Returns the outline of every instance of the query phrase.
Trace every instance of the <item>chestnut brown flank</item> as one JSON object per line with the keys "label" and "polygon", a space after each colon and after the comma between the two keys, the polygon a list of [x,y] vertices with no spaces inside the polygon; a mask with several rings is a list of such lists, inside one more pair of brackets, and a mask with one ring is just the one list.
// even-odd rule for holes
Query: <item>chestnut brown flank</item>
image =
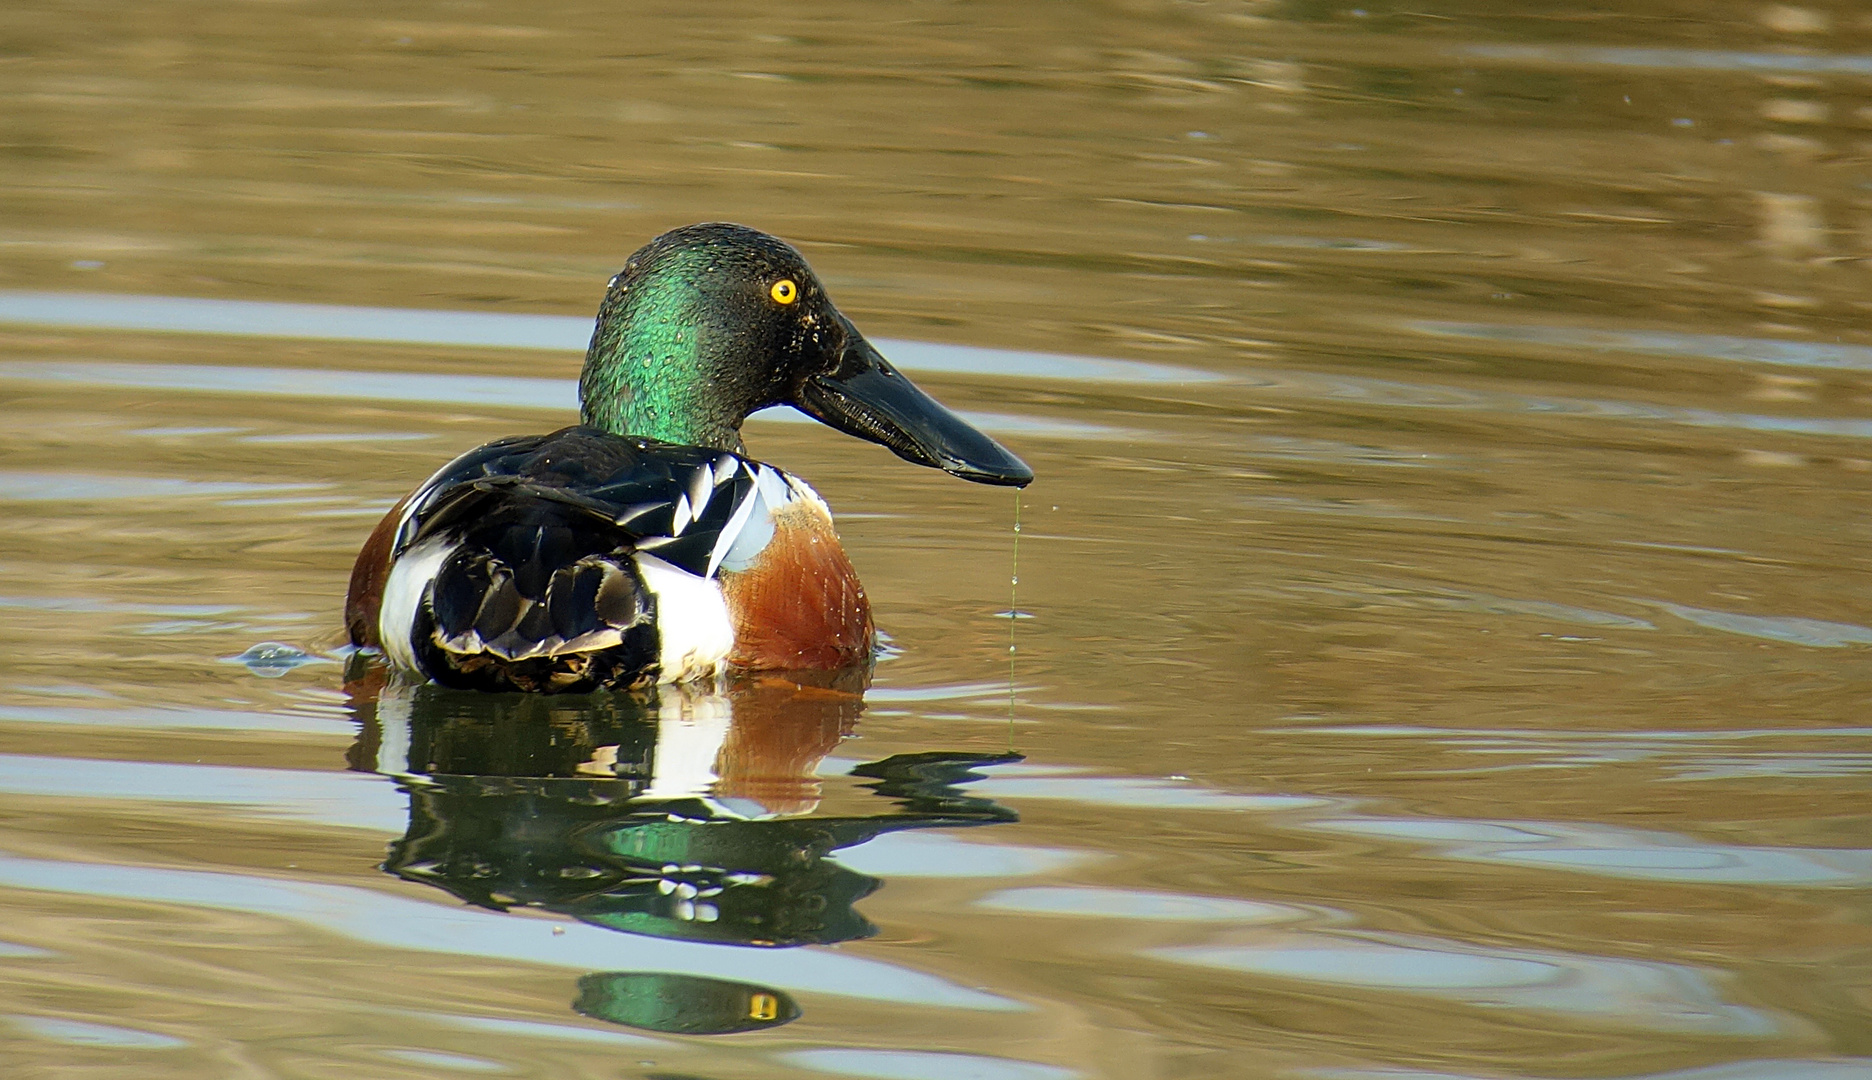
{"label": "chestnut brown flank", "polygon": [[397,525],[409,497],[405,496],[387,513],[367,539],[355,561],[348,589],[344,612],[346,629],[351,643],[359,647],[379,647],[378,622],[383,590],[390,567],[390,553]]}
{"label": "chestnut brown flank", "polygon": [[870,658],[874,634],[868,599],[828,519],[818,507],[794,504],[776,516],[774,538],[747,570],[721,573],[720,580],[736,638],[730,664],[751,669],[832,669],[863,663]]}

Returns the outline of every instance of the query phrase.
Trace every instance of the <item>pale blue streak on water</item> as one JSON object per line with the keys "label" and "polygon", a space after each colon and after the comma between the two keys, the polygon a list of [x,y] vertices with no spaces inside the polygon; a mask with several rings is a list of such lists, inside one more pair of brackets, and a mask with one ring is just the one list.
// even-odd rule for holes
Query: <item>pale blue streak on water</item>
{"label": "pale blue streak on water", "polygon": [[1699,608],[1658,601],[1650,601],[1657,607],[1698,626],[1746,636],[1822,648],[1840,648],[1855,644],[1872,644],[1872,629],[1854,624],[1791,616],[1759,616]]}
{"label": "pale blue streak on water", "polygon": [[485,1032],[536,1039],[585,1043],[633,1048],[654,1047],[664,1050],[680,1049],[683,1044],[615,1030],[588,1028],[538,1021],[409,1010],[405,1015],[442,1025],[469,1031]]}
{"label": "pale blue streak on water", "polygon": [[[544,410],[575,416],[579,407],[577,382],[572,379],[316,370],[208,365],[147,364],[91,361],[19,361],[0,364],[0,379],[144,390],[158,390],[431,404],[445,404]],[[1143,433],[1110,426],[1053,418],[964,411],[960,415],[988,431],[1047,437],[1108,440],[1143,437]],[[126,488],[127,494],[212,493],[203,482],[180,481],[150,482],[148,493]],[[817,423],[791,407],[773,407],[754,414],[754,422]],[[59,498],[58,474],[46,474],[53,479],[41,481],[44,498]],[[293,490],[277,486],[234,490]]]}
{"label": "pale blue streak on water", "polygon": [[1394,817],[1321,820],[1307,823],[1313,829],[1426,844],[1441,858],[1517,865],[1632,879],[1688,883],[1796,887],[1872,886],[1872,849],[1765,847],[1707,841],[1670,833],[1591,823],[1468,820]]}
{"label": "pale blue streak on water", "polygon": [[323,483],[287,482],[261,483],[230,481],[208,481],[169,477],[113,476],[66,472],[0,471],[0,500],[19,501],[92,501],[212,497],[273,492],[322,490],[331,486]]}
{"label": "pale blue streak on water", "polygon": [[179,1048],[189,1044],[184,1040],[157,1033],[103,1024],[40,1016],[14,1015],[0,1017],[0,1021],[24,1033],[44,1039],[76,1046],[105,1047],[118,1050],[159,1050]]}
{"label": "pale blue streak on water", "polygon": [[[1710,1066],[1628,1076],[1623,1080],[1869,1080],[1872,1076],[1872,1058],[1837,1059],[1833,1060],[1762,1058]],[[1499,1074],[1477,1075],[1394,1068],[1308,1070],[1306,1075],[1327,1080],[1520,1080]]]}
{"label": "pale blue streak on water", "polygon": [[210,805],[231,808],[253,816],[401,835],[407,823],[407,797],[387,779],[371,774],[153,762],[0,754],[0,792],[22,795]]}
{"label": "pale blue streak on water", "polygon": [[1562,349],[1681,356],[1727,361],[1830,370],[1872,371],[1872,347],[1818,342],[1676,332],[1588,329],[1450,322],[1420,321],[1405,324],[1422,333],[1496,341],[1546,345]]}
{"label": "pale blue streak on water", "polygon": [[975,901],[975,907],[991,911],[1125,919],[1158,922],[1206,922],[1240,924],[1260,924],[1303,920],[1313,914],[1305,909],[1286,905],[1222,897],[1082,886],[1030,886],[1002,890]]}
{"label": "pale blue streak on water", "polygon": [[[146,707],[115,708],[39,705],[0,705],[0,723],[70,726],[102,729],[249,732],[265,731],[306,735],[324,735],[348,740],[354,735],[349,723],[283,712]],[[4,758],[0,758],[0,776],[5,772]]]}
{"label": "pale blue streak on water", "polygon": [[1702,972],[1681,965],[1581,955],[1557,951],[1483,946],[1419,935],[1346,931],[1276,935],[1255,944],[1175,946],[1150,950],[1146,955],[1183,964],[1328,985],[1440,997],[1477,1005],[1575,1014],[1604,1024],[1654,1030],[1757,1037],[1775,1034],[1783,1027],[1778,1018],[1762,1010],[1726,1003]]}
{"label": "pale blue streak on water", "polygon": [[1479,44],[1461,47],[1460,54],[1468,58],[1534,62],[1584,66],[1603,66],[1663,70],[1674,69],[1795,74],[1831,74],[1872,75],[1872,56],[1846,54],[1780,53],[1660,48],[1636,48],[1542,45]]}
{"label": "pale blue streak on water", "polygon": [[874,1080],[1071,1080],[1081,1074],[1072,1070],[1038,1063],[948,1052],[904,1051],[835,1047],[790,1051],[779,1055],[780,1060],[796,1066],[834,1075],[870,1078]]}
{"label": "pale blue streak on water", "polygon": [[970,1010],[1018,1011],[1025,1005],[899,966],[815,947],[787,950],[764,950],[619,934],[600,927],[517,918],[487,910],[440,905],[361,888],[218,872],[71,862],[0,856],[0,886],[83,896],[207,908],[288,919],[363,942],[395,948],[471,956],[581,970],[607,969],[691,974],[892,1003]]}
{"label": "pale blue streak on water", "polygon": [[485,1072],[506,1072],[508,1067],[498,1062],[449,1052],[398,1048],[391,1048],[378,1051],[385,1056],[404,1062],[456,1071]]}

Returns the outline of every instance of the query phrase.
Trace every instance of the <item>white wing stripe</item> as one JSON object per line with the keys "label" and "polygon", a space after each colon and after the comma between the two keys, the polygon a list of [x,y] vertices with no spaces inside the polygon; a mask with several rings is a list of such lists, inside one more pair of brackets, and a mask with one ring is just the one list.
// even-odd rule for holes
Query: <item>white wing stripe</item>
{"label": "white wing stripe", "polygon": [[697,467],[690,479],[689,490],[689,497],[692,518],[699,520],[703,515],[715,490],[713,482],[713,470],[709,465]]}
{"label": "white wing stripe", "polygon": [[724,453],[715,462],[713,473],[713,484],[718,487],[732,479],[742,467],[742,461],[732,454]]}
{"label": "white wing stripe", "polygon": [[778,470],[765,465],[756,463],[754,467],[757,482],[770,508],[777,510],[793,500],[786,476]]}
{"label": "white wing stripe", "polygon": [[704,576],[714,578],[724,559],[735,545],[761,500],[759,487],[751,487],[720,533],[715,544]]}

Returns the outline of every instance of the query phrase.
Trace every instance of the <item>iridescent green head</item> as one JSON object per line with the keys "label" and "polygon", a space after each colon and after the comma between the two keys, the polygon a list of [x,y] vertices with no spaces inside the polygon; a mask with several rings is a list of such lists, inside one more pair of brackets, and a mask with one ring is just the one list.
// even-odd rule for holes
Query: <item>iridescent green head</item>
{"label": "iridescent green head", "polygon": [[742,422],[751,412],[788,403],[835,428],[890,448],[900,456],[978,482],[1023,486],[1033,478],[1025,464],[922,392],[884,359],[830,301],[816,276],[795,248],[774,237],[740,225],[710,222],[672,230],[637,251],[612,281],[600,309],[580,380],[581,422],[614,433],[740,452]]}

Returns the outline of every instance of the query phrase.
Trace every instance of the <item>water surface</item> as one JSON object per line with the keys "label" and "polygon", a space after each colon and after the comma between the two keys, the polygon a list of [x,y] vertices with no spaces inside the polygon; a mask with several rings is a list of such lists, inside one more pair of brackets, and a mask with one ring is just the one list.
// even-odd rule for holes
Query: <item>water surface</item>
{"label": "water surface", "polygon": [[[11,1075],[752,1078],[1586,1078],[1826,1080],[1872,1075],[1872,328],[1872,18],[1852,4],[1258,3],[729,7],[697,19],[613,5],[12,5],[0,23],[0,981],[0,1055]],[[375,518],[444,459],[483,440],[565,424],[590,311],[627,253],[666,227],[725,217],[799,243],[843,308],[920,382],[1017,449],[1041,477],[1024,496],[1010,665],[1011,496],[916,468],[781,410],[749,422],[748,445],[825,493],[892,645],[868,693],[768,680],[705,693],[515,701],[399,689],[334,652],[349,562]]]}

